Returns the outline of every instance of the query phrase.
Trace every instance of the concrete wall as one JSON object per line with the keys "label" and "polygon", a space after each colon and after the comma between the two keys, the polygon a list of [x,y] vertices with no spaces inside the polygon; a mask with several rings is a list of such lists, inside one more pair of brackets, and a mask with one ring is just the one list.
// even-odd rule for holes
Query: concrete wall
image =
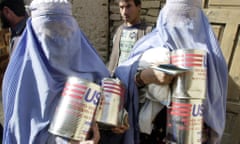
{"label": "concrete wall", "polygon": [[73,8],[73,14],[74,16],[77,20],[82,30],[86,35],[89,39],[90,41],[97,50],[102,57],[104,61],[107,59],[108,55],[107,56],[108,46],[108,26],[109,28],[108,21],[109,17],[108,16],[108,9],[109,5],[108,4],[108,0],[72,0]]}

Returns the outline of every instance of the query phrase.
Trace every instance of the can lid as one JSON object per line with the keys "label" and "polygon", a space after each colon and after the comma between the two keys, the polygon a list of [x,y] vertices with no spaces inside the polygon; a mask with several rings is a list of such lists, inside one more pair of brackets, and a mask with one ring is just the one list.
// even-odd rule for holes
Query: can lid
{"label": "can lid", "polygon": [[70,76],[67,78],[67,82],[74,83],[83,83],[88,86],[93,88],[101,90],[101,86],[100,85],[93,82],[79,77],[74,76]]}
{"label": "can lid", "polygon": [[174,50],[170,53],[174,54],[179,53],[197,53],[206,54],[207,51],[205,49],[193,48],[189,49],[185,48],[182,48]]}

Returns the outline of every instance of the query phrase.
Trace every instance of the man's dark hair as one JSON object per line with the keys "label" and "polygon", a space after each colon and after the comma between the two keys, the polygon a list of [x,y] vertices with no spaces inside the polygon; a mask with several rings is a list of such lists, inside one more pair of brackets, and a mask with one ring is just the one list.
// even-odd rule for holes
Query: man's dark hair
{"label": "man's dark hair", "polygon": [[134,0],[134,2],[136,6],[141,5],[141,0]]}
{"label": "man's dark hair", "polygon": [[[136,6],[141,5],[141,0],[133,0]],[[126,1],[126,2],[130,0],[119,0],[119,2],[122,1]]]}
{"label": "man's dark hair", "polygon": [[26,16],[25,4],[24,4],[23,0],[2,0],[0,4],[0,10],[2,11],[5,6],[9,8],[18,16]]}

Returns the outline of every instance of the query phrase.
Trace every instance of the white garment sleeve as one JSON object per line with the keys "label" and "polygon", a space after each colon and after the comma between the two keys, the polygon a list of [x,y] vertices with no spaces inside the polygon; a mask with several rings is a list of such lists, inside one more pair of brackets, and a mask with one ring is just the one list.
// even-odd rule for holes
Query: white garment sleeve
{"label": "white garment sleeve", "polygon": [[[170,102],[170,92],[169,87],[170,86],[166,85],[149,84],[143,89],[140,91],[144,90],[144,92],[139,93],[139,101],[143,104],[141,108],[140,107],[139,120],[140,131],[143,133],[150,134],[153,126],[152,123],[156,116],[163,107],[164,105],[168,105]],[[140,59],[138,69],[145,69],[150,67],[154,65],[165,64],[166,64],[170,63],[170,59],[169,50],[165,48],[157,47],[158,48],[153,48],[143,53],[143,54]]]}

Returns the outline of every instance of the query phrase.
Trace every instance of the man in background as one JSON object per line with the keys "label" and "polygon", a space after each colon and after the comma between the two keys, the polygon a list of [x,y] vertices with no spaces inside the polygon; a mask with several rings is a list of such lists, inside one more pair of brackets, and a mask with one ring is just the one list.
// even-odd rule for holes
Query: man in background
{"label": "man in background", "polygon": [[126,60],[128,57],[130,52],[136,41],[146,34],[152,30],[152,26],[148,25],[142,20],[140,18],[141,4],[141,0],[119,0],[119,8],[122,19],[123,20],[123,24],[118,27],[115,34],[114,35],[113,41],[113,45],[108,67],[109,71],[113,74],[116,67]]}
{"label": "man in background", "polygon": [[28,16],[26,12],[24,2],[21,0],[2,0],[0,4],[0,13],[1,19],[2,29],[10,28],[11,35],[10,42],[9,50],[9,54],[11,54],[19,39],[25,27]]}

